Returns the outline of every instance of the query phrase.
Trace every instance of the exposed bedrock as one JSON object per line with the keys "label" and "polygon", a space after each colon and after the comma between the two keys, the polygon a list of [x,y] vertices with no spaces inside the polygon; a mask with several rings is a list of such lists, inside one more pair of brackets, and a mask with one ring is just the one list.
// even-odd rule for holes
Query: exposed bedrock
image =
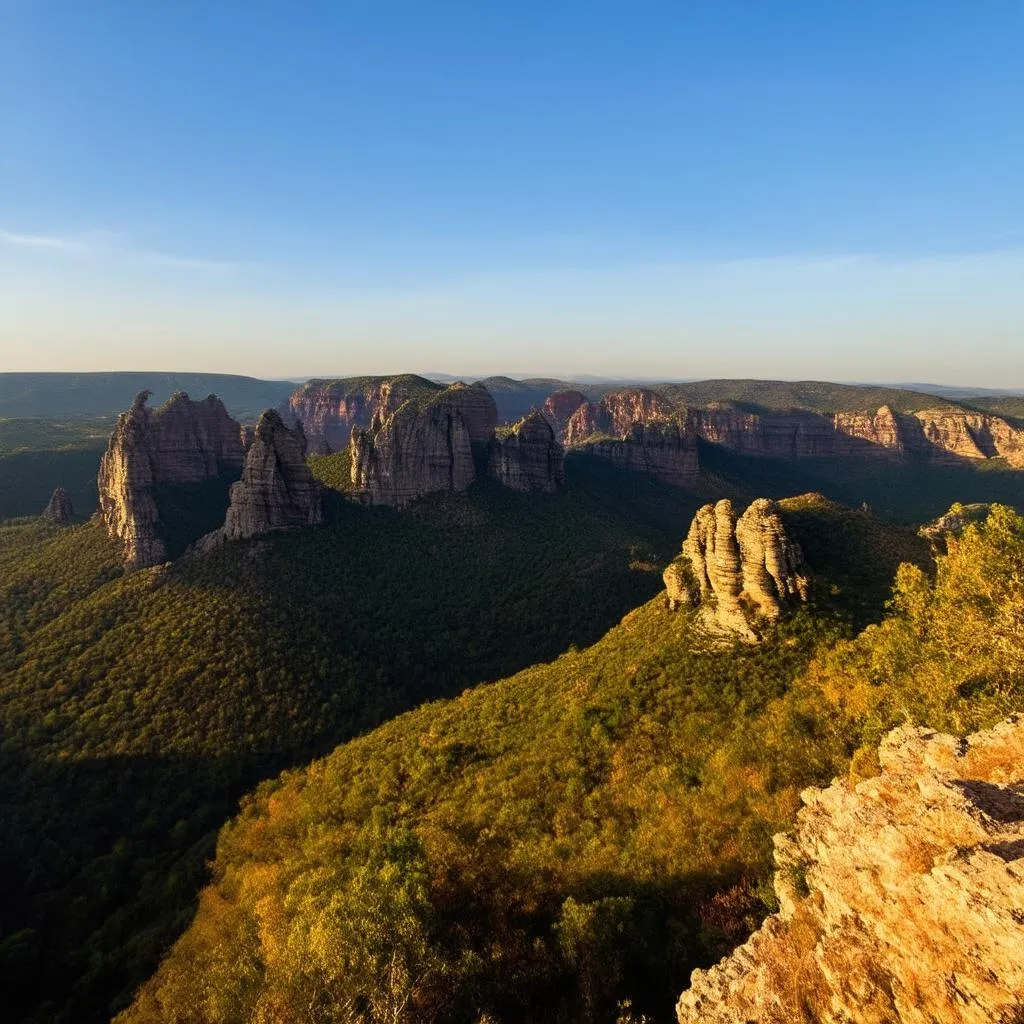
{"label": "exposed bedrock", "polygon": [[756,499],[737,520],[731,501],[726,499],[701,507],[695,516],[680,554],[662,574],[672,609],[689,604],[699,605],[704,621],[716,630],[734,634],[752,643],[760,639],[764,626],[778,619],[786,607],[807,600],[810,585],[799,547],[788,538],[777,505],[768,499]]}
{"label": "exposed bedrock", "polygon": [[604,438],[582,445],[583,450],[623,468],[648,474],[664,482],[678,486],[688,486],[695,482],[699,474],[698,451],[695,437],[686,425],[674,420],[656,421],[647,424],[635,423],[619,439]]}
{"label": "exposed bedrock", "polygon": [[1018,717],[965,740],[906,726],[887,735],[879,751],[881,774],[855,784],[842,778],[826,789],[806,789],[794,834],[775,838],[775,888],[780,908],[746,943],[712,969],[695,971],[676,1008],[680,1024],[979,1024],[1024,1020],[1024,719]]}
{"label": "exposed bedrock", "polygon": [[42,518],[59,525],[68,525],[73,519],[73,508],[70,494],[63,488],[58,487],[53,492],[47,505],[41,513]]}
{"label": "exposed bedrock", "polygon": [[101,517],[109,533],[122,543],[126,565],[136,568],[158,564],[166,559],[167,552],[154,489],[162,485],[198,483],[219,478],[238,478],[244,458],[241,429],[214,395],[196,403],[180,391],[156,412],[146,405],[150,392],[141,392],[128,411],[120,415],[100,465],[98,484]]}
{"label": "exposed bedrock", "polygon": [[322,498],[319,485],[313,478],[306,463],[306,442],[301,425],[289,430],[276,411],[268,410],[261,416],[246,454],[241,479],[232,485],[223,534],[226,540],[246,539],[279,530],[320,524],[323,520]]}
{"label": "exposed bedrock", "polygon": [[564,449],[556,438],[553,427],[541,413],[535,411],[524,417],[506,435],[492,439],[488,452],[488,474],[510,489],[528,492],[554,492],[564,481]]}
{"label": "exposed bedrock", "polygon": [[675,404],[654,390],[643,388],[634,388],[611,393],[603,397],[596,403],[587,402],[578,406],[565,422],[562,440],[569,446],[584,443],[593,433],[620,438],[627,434],[635,423],[646,424],[671,417],[677,412]]}
{"label": "exposed bedrock", "polygon": [[353,428],[350,442],[351,478],[355,492],[370,504],[402,506],[425,494],[438,491],[463,491],[475,480],[475,472],[472,436],[456,395],[443,394],[422,408],[410,400],[389,415],[379,411],[369,429]]}
{"label": "exposed bedrock", "polygon": [[582,406],[587,404],[587,398],[582,392],[570,389],[565,389],[553,393],[546,398],[542,412],[544,416],[552,426],[557,439],[562,439],[568,422],[574,413]]}

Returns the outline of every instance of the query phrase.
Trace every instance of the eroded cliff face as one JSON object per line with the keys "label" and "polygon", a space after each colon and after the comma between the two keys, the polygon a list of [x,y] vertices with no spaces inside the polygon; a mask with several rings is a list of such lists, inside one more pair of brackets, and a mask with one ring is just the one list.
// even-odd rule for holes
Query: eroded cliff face
{"label": "eroded cliff face", "polygon": [[579,408],[587,403],[587,397],[580,391],[568,389],[557,391],[548,396],[544,403],[543,414],[550,424],[555,432],[557,440],[563,438],[568,421]]}
{"label": "eroded cliff face", "polygon": [[350,442],[351,478],[355,492],[368,503],[400,507],[427,493],[438,491],[463,491],[475,480],[472,434],[459,403],[463,388],[444,393],[423,408],[410,400],[389,415],[378,411],[370,429],[353,428]]}
{"label": "eroded cliff face", "polygon": [[555,393],[546,404],[546,413],[568,447],[582,445],[594,434],[622,437],[636,422],[645,425],[685,416],[687,431],[702,440],[748,454],[788,458],[852,456],[898,459],[910,456],[948,463],[1000,457],[1016,468],[1024,468],[1024,433],[997,415],[957,409],[926,410],[904,415],[885,405],[874,412],[839,412],[827,415],[806,411],[752,411],[729,404],[711,405],[705,408],[679,409],[659,393],[649,389],[628,389],[607,395],[596,403],[580,401],[569,409],[569,392]]}
{"label": "eroded cliff face", "polygon": [[564,481],[564,448],[557,440],[552,426],[540,412],[532,412],[519,421],[506,436],[493,438],[488,453],[488,474],[510,489],[528,492],[554,492]]}
{"label": "eroded cliff face", "polygon": [[671,609],[686,605],[699,605],[704,622],[716,631],[737,635],[748,642],[758,642],[766,625],[778,620],[786,606],[807,600],[810,585],[799,547],[788,538],[777,505],[768,499],[756,499],[738,519],[728,498],[698,509],[680,554],[663,573]]}
{"label": "eroded cliff face", "polygon": [[964,741],[922,729],[904,727],[889,734],[880,748],[881,775],[853,785],[843,778],[826,789],[807,789],[793,837],[777,836],[775,886],[781,909],[744,945],[710,971],[696,971],[676,1007],[679,1024],[1010,1024],[1024,1019],[1024,739],[1024,720],[1018,717]]}
{"label": "eroded cliff face", "polygon": [[59,525],[68,525],[73,519],[73,510],[71,498],[68,492],[63,488],[58,487],[54,490],[48,503],[41,514],[42,518]]}
{"label": "eroded cliff face", "polygon": [[649,474],[664,482],[683,487],[693,485],[699,474],[698,453],[695,435],[684,424],[676,420],[656,420],[647,424],[635,423],[618,439],[603,439],[582,445],[583,450],[626,469]]}
{"label": "eroded cliff face", "polygon": [[289,423],[301,422],[311,449],[321,455],[343,450],[349,443],[353,426],[369,427],[378,411],[387,414],[396,410],[404,403],[423,391],[441,392],[443,388],[424,379],[407,374],[392,378],[374,378],[309,381],[298,388],[289,398]]}
{"label": "eroded cliff face", "polygon": [[578,406],[566,420],[562,439],[568,447],[583,443],[593,434],[607,435],[618,438],[625,436],[635,424],[646,424],[673,417],[678,411],[672,402],[657,392],[647,388],[634,388],[607,394],[596,403],[586,402]]}
{"label": "eroded cliff face", "polygon": [[276,411],[268,410],[260,418],[246,453],[241,479],[232,485],[223,533],[224,540],[246,539],[272,532],[296,527],[317,525],[323,522],[322,498],[319,485],[313,478],[306,463],[306,441],[301,426],[289,430]]}
{"label": "eroded cliff face", "polygon": [[244,456],[240,428],[214,395],[196,403],[183,393],[174,394],[161,409],[154,411],[146,405],[150,392],[142,392],[127,412],[121,414],[100,464],[98,483],[101,517],[109,533],[122,543],[126,565],[135,568],[154,565],[166,560],[167,553],[154,490],[159,485],[196,483],[217,478],[229,478],[240,474]]}

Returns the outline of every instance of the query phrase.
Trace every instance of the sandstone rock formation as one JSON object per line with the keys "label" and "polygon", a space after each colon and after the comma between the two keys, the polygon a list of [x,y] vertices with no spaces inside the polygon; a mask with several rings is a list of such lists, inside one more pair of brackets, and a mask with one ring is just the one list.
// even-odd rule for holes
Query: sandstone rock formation
{"label": "sandstone rock formation", "polygon": [[488,454],[488,474],[510,489],[529,492],[554,492],[564,481],[564,449],[556,438],[554,429],[542,414],[535,411],[524,417],[506,435],[492,439]]}
{"label": "sandstone rock formation", "polygon": [[42,518],[59,525],[67,525],[73,520],[73,509],[70,495],[65,489],[58,487],[53,492],[47,505],[41,514]]}
{"label": "sandstone rock formation", "polygon": [[634,388],[611,393],[602,397],[598,403],[585,403],[577,407],[567,420],[564,428],[563,441],[568,446],[581,444],[594,434],[608,435],[617,438],[626,435],[636,423],[645,424],[672,417],[678,412],[675,406],[669,399],[648,388]]}
{"label": "sandstone rock formation", "polygon": [[698,453],[695,435],[676,420],[655,421],[646,424],[635,423],[618,439],[603,439],[583,444],[583,450],[626,469],[649,474],[664,482],[678,486],[689,486],[695,482],[699,473]]}
{"label": "sandstone rock formation", "polygon": [[705,441],[749,454],[789,458],[851,456],[897,459],[911,457],[949,463],[1000,457],[1016,468],[1024,468],[1024,433],[997,415],[950,407],[899,414],[885,404],[876,411],[842,411],[827,415],[799,409],[790,411],[754,410],[726,402],[688,410],[675,407],[669,399],[652,389],[634,388],[611,393],[596,403],[570,401],[569,396],[580,396],[578,392],[558,392],[550,396],[545,406],[549,420],[560,430],[563,442],[569,446],[581,445],[595,434],[622,437],[636,422],[645,425],[685,415],[688,431]]}
{"label": "sandstone rock formation", "polygon": [[840,779],[827,789],[807,789],[793,837],[776,836],[776,890],[781,908],[749,941],[711,970],[694,972],[691,986],[678,1000],[679,1024],[1011,1024],[1024,1018],[1024,720],[1018,717],[963,741],[923,729],[904,727],[891,732],[880,748],[881,775],[856,784]]}
{"label": "sandstone rock formation", "polygon": [[[473,437],[463,413],[463,392],[472,392],[476,389],[462,387],[444,392],[424,406],[410,400],[391,413],[377,412],[370,429],[353,428],[350,444],[351,476],[354,491],[367,503],[402,506],[427,493],[446,490],[462,491],[475,480]],[[473,419],[478,398],[472,394],[468,414]]]}
{"label": "sandstone rock formation", "polygon": [[738,519],[729,500],[725,499],[697,510],[680,555],[663,573],[671,608],[698,602],[705,622],[714,629],[735,634],[750,642],[759,640],[764,624],[779,619],[785,605],[807,600],[809,585],[799,548],[787,537],[777,505],[767,499],[756,499]]}
{"label": "sandstone rock formation", "polygon": [[378,411],[388,415],[410,399],[439,393],[444,390],[442,386],[415,375],[400,375],[393,377],[354,378],[334,380],[312,380],[299,387],[289,398],[286,421],[290,423],[301,422],[312,450],[324,454],[344,449],[348,445],[353,426],[369,427]]}
{"label": "sandstone rock formation", "polygon": [[313,478],[306,463],[306,440],[300,425],[290,431],[277,411],[269,410],[262,414],[245,457],[241,479],[232,485],[223,533],[225,540],[245,539],[292,527],[317,525],[323,522],[322,498],[319,485]]}
{"label": "sandstone rock formation", "polygon": [[98,484],[101,517],[109,533],[122,543],[126,565],[136,568],[160,563],[166,559],[167,553],[154,490],[161,485],[195,483],[220,477],[226,479],[240,475],[244,455],[239,424],[230,418],[220,400],[212,396],[196,403],[179,391],[161,409],[154,411],[146,405],[150,392],[141,392],[127,412],[121,414],[100,465]]}
{"label": "sandstone rock formation", "polygon": [[552,426],[558,439],[563,437],[568,421],[579,408],[587,403],[587,398],[581,391],[567,389],[554,392],[546,398],[542,412],[544,416]]}

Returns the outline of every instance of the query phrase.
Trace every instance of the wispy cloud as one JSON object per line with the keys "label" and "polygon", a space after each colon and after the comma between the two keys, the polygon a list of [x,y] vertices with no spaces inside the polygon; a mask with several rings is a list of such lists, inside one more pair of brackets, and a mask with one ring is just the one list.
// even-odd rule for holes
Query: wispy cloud
{"label": "wispy cloud", "polygon": [[71,235],[56,235],[11,231],[0,227],[0,244],[8,247],[62,254],[75,257],[129,262],[199,271],[217,271],[235,269],[242,265],[238,263],[135,247],[126,237],[115,232],[103,230]]}

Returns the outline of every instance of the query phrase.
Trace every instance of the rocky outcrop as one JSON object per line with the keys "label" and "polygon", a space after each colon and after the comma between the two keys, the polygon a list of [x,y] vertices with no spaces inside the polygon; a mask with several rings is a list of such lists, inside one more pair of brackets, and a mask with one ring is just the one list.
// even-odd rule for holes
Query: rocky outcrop
{"label": "rocky outcrop", "polygon": [[698,454],[695,436],[680,422],[673,420],[651,422],[646,425],[634,423],[620,439],[603,439],[582,445],[583,450],[623,468],[652,475],[663,482],[683,487],[693,485],[699,474]]}
{"label": "rocky outcrop", "polygon": [[671,418],[678,412],[673,402],[657,392],[646,388],[634,388],[611,393],[603,397],[596,403],[588,402],[579,406],[568,418],[564,426],[563,441],[568,446],[580,445],[595,434],[620,438],[627,434],[635,424],[648,424],[658,420]]}
{"label": "rocky outcrop", "polygon": [[510,489],[528,492],[554,492],[564,481],[564,449],[557,440],[552,426],[542,414],[536,411],[527,415],[503,436],[493,438],[488,453],[488,474]]}
{"label": "rocky outcrop", "polygon": [[464,417],[461,402],[464,391],[473,391],[465,387],[446,391],[423,407],[410,400],[388,415],[378,410],[370,429],[353,428],[350,444],[351,479],[354,492],[365,502],[400,507],[427,493],[438,491],[463,491],[475,480],[472,433]]}
{"label": "rocky outcrop", "polygon": [[74,514],[70,494],[64,489],[59,487],[54,490],[48,503],[41,514],[42,518],[58,525],[66,525],[72,522]]}
{"label": "rocky outcrop", "polygon": [[546,398],[542,412],[554,430],[557,438],[561,439],[570,419],[579,408],[587,404],[587,398],[581,391],[569,389],[554,392]]}
{"label": "rocky outcrop", "polygon": [[964,740],[906,726],[888,734],[879,751],[881,774],[856,784],[840,779],[827,789],[807,789],[793,837],[776,836],[776,891],[781,909],[744,945],[710,971],[696,971],[676,1007],[679,1024],[991,1024],[1024,1020],[1024,751],[1024,720],[1016,718]]}
{"label": "rocky outcrop", "polygon": [[1000,417],[989,414],[964,412],[951,410],[930,410],[915,413],[913,417],[921,427],[917,447],[928,451],[936,458],[943,461],[978,460],[1000,457],[1016,468],[1024,468],[1024,431],[1017,430]]}
{"label": "rocky outcrop", "polygon": [[400,375],[392,377],[373,377],[330,380],[311,380],[299,387],[289,398],[286,419],[290,425],[301,421],[311,450],[323,454],[342,450],[348,445],[353,426],[369,427],[378,411],[387,414],[396,410],[406,401],[427,398],[444,390],[442,386],[415,375]]}
{"label": "rocky outcrop", "polygon": [[306,441],[301,426],[289,430],[275,410],[269,410],[261,416],[246,454],[241,479],[232,485],[223,533],[224,540],[247,539],[274,531],[323,523],[323,513],[321,492],[306,463]]}
{"label": "rocky outcrop", "polygon": [[746,641],[755,642],[761,637],[765,625],[777,620],[786,606],[808,600],[809,582],[799,547],[788,538],[777,505],[767,499],[758,499],[737,519],[729,499],[699,509],[692,523],[680,556],[665,570],[664,579],[671,609],[686,604],[699,604],[704,622],[715,630],[737,635]]}
{"label": "rocky outcrop", "polygon": [[174,394],[161,409],[154,411],[146,405],[150,392],[140,393],[129,411],[121,414],[100,465],[98,483],[101,518],[110,534],[122,543],[126,565],[136,568],[160,563],[168,557],[156,499],[156,489],[162,485],[197,483],[218,478],[229,479],[240,474],[244,456],[240,428],[214,395],[196,403],[183,393]]}

